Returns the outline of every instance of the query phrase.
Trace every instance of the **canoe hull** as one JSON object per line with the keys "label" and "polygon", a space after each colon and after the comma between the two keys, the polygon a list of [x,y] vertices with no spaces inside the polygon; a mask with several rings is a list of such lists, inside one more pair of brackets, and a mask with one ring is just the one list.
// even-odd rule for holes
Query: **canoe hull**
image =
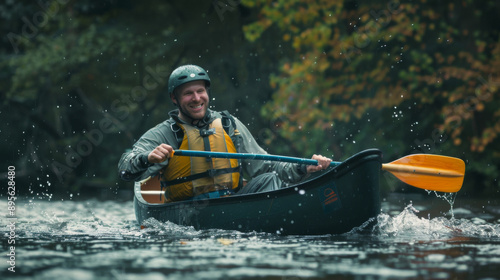
{"label": "canoe hull", "polygon": [[357,154],[336,167],[323,172],[315,178],[293,186],[274,191],[205,200],[159,204],[154,204],[146,202],[141,195],[140,184],[136,183],[134,204],[137,219],[140,224],[145,220],[152,217],[163,222],[168,221],[181,225],[192,226],[196,229],[215,229],[236,230],[247,233],[252,231],[299,235],[336,234],[348,232],[366,222],[371,218],[377,216],[380,211],[379,182],[381,163],[381,152],[372,148]]}

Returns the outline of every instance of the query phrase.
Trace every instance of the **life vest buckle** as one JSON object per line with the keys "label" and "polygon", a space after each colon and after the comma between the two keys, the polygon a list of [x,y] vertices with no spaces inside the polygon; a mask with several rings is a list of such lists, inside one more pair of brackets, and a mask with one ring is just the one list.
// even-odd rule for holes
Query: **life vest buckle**
{"label": "life vest buckle", "polygon": [[207,172],[208,176],[213,178],[214,177],[217,175],[217,170],[215,169],[211,169],[207,170]]}
{"label": "life vest buckle", "polygon": [[211,128],[209,129],[201,129],[200,132],[200,136],[205,137],[212,135],[214,135],[216,132],[215,128]]}

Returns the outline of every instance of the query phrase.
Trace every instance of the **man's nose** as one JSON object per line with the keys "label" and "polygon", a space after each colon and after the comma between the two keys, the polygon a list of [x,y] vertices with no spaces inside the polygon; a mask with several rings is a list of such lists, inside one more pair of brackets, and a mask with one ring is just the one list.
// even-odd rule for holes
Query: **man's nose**
{"label": "man's nose", "polygon": [[192,100],[193,100],[197,101],[201,99],[201,94],[200,93],[196,93],[196,91],[193,95]]}

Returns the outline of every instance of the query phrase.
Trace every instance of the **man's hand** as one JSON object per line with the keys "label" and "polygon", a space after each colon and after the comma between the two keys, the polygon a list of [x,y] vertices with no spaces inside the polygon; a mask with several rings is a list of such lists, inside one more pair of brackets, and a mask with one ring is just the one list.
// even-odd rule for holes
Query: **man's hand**
{"label": "man's hand", "polygon": [[330,159],[321,155],[318,155],[314,154],[311,158],[318,161],[318,165],[308,165],[307,168],[307,174],[319,171],[325,169],[330,166],[330,164],[332,161],[332,159]]}
{"label": "man's hand", "polygon": [[162,144],[158,146],[150,153],[149,152],[148,158],[147,158],[150,163],[160,163],[170,158],[174,151],[174,150],[170,145],[164,144]]}

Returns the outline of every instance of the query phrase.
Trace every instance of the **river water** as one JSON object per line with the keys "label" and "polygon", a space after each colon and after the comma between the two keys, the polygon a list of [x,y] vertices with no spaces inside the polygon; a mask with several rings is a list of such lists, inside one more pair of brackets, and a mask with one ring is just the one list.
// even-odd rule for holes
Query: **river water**
{"label": "river water", "polygon": [[[314,279],[500,279],[500,201],[486,199],[476,200],[456,198],[452,208],[449,202],[432,193],[387,195],[383,198],[382,209],[374,228],[368,232],[358,229],[348,234],[319,236],[282,236],[277,234],[243,233],[235,231],[211,230],[198,231],[189,227],[149,220],[142,230],[135,220],[132,201],[64,200],[18,199],[16,205],[17,220],[8,219],[2,214],[2,236],[1,279],[235,279],[279,279],[283,280]],[[7,209],[7,200],[4,196],[2,205]]]}

